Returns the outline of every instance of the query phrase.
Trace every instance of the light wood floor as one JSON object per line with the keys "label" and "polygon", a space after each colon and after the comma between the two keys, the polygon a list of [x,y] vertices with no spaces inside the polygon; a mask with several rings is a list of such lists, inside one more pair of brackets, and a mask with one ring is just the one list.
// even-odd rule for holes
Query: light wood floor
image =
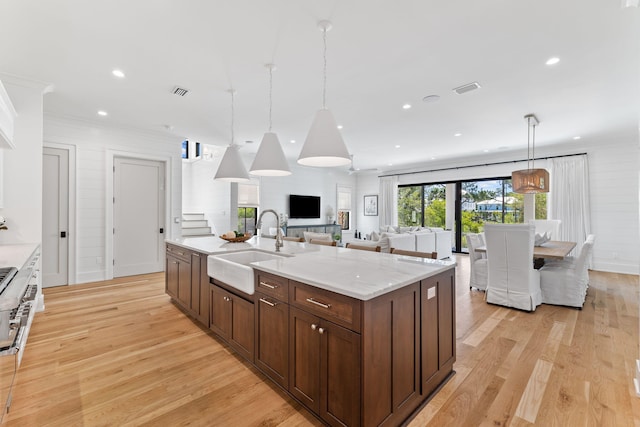
{"label": "light wood floor", "polygon": [[[270,382],[265,377],[179,311],[164,293],[164,274],[151,274],[104,282],[45,290],[46,311],[36,315],[20,371],[17,376],[12,407],[4,422],[10,426],[127,426],[131,425],[176,426],[292,426],[321,424]],[[584,310],[541,305],[533,314],[485,304],[482,292],[468,290],[468,258],[459,255],[457,291],[457,351],[456,374],[409,425],[414,426],[524,426],[627,426],[640,425],[640,398],[635,397],[632,379],[638,354],[638,276],[593,272]]]}

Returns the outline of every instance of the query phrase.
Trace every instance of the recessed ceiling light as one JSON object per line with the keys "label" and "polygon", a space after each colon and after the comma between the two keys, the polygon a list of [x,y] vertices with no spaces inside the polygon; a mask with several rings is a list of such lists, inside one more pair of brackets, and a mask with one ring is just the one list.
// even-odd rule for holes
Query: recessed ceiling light
{"label": "recessed ceiling light", "polygon": [[124,78],[125,76],[124,72],[118,69],[114,69],[112,72],[113,75],[119,78]]}
{"label": "recessed ceiling light", "polygon": [[337,125],[337,129],[343,129],[343,125]]}
{"label": "recessed ceiling light", "polygon": [[553,65],[557,64],[560,60],[558,57],[551,57],[546,61],[546,65]]}
{"label": "recessed ceiling light", "polygon": [[441,98],[440,97],[439,95],[429,95],[424,97],[423,98],[423,102],[428,103],[436,102],[437,101]]}
{"label": "recessed ceiling light", "polygon": [[411,105],[407,103],[408,104],[405,104],[401,107],[406,110],[407,110],[411,108],[412,107]]}
{"label": "recessed ceiling light", "polygon": [[395,145],[396,150],[397,149],[401,147],[400,145]]}
{"label": "recessed ceiling light", "polygon": [[463,134],[459,133],[455,133],[454,136],[457,137],[461,136]]}
{"label": "recessed ceiling light", "polygon": [[482,151],[485,153],[487,153],[491,150],[486,149]]}
{"label": "recessed ceiling light", "polygon": [[295,144],[297,142],[294,140],[290,140],[291,145],[292,144]]}
{"label": "recessed ceiling light", "polygon": [[436,160],[436,157],[432,157],[429,159],[433,160]]}
{"label": "recessed ceiling light", "polygon": [[574,136],[573,139],[576,140],[580,140],[581,138],[581,136]]}
{"label": "recessed ceiling light", "polygon": [[392,166],[393,164],[392,163],[388,163],[388,166]]}
{"label": "recessed ceiling light", "polygon": [[105,111],[101,110],[97,112],[98,115],[102,116],[106,116],[109,114]]}

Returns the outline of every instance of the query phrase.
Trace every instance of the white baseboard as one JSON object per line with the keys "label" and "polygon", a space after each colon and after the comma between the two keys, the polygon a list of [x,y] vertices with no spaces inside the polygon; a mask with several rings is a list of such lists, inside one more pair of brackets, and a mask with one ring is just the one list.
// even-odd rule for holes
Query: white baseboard
{"label": "white baseboard", "polygon": [[602,261],[594,260],[592,269],[599,271],[616,273],[627,274],[633,274],[637,275],[640,274],[640,266],[638,263],[622,262],[612,262],[612,260]]}

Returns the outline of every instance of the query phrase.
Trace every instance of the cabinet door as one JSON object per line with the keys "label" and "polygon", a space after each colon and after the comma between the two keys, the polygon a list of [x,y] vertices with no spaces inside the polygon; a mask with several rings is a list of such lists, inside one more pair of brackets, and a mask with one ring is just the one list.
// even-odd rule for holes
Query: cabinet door
{"label": "cabinet door", "polygon": [[254,304],[228,292],[228,296],[231,307],[231,326],[229,338],[230,345],[239,353],[249,360],[253,362],[254,358],[254,329],[255,325],[254,320]]}
{"label": "cabinet door", "polygon": [[431,393],[437,385],[437,376],[439,369],[439,350],[438,327],[438,290],[437,281],[433,278],[429,278],[422,281],[421,286],[421,295],[422,359],[422,394],[427,395]]}
{"label": "cabinet door", "polygon": [[178,299],[182,304],[185,308],[190,309],[191,301],[191,267],[190,263],[180,260],[178,266]]}
{"label": "cabinet door", "polygon": [[200,306],[199,299],[200,301],[200,278],[201,260],[200,255],[196,252],[190,252],[191,262],[191,279],[190,302],[189,307],[196,318],[199,318],[200,314],[199,310]]}
{"label": "cabinet door", "polygon": [[210,311],[210,318],[211,322],[210,329],[212,330],[225,339],[228,339],[231,329],[231,303],[228,292],[215,285],[210,285],[210,300],[211,304]]}
{"label": "cabinet door", "polygon": [[211,326],[210,325],[209,312],[209,303],[210,299],[209,292],[210,282],[207,270],[207,258],[206,254],[201,254],[200,279],[200,287],[199,291],[200,295],[199,302],[199,310],[200,316],[199,320],[207,327]]}
{"label": "cabinet door", "polygon": [[289,305],[260,293],[256,293],[255,308],[256,318],[255,363],[263,372],[284,388],[288,388],[289,336]]}
{"label": "cabinet door", "polygon": [[167,294],[174,298],[178,297],[179,266],[179,261],[172,256],[168,255],[166,257],[166,278],[165,276],[166,285],[165,287]]}
{"label": "cabinet door", "polygon": [[320,416],[331,425],[360,426],[361,371],[360,367],[361,353],[361,340],[359,334],[327,321],[322,321],[317,333],[321,337],[320,352]]}
{"label": "cabinet door", "polygon": [[320,362],[320,341],[321,337],[318,331],[320,320],[319,318],[294,307],[290,307],[290,320],[289,324],[290,330],[289,336],[290,340],[289,347],[290,354],[289,361],[290,370],[289,375],[289,392],[306,406],[314,412],[319,413],[320,386],[319,382]]}

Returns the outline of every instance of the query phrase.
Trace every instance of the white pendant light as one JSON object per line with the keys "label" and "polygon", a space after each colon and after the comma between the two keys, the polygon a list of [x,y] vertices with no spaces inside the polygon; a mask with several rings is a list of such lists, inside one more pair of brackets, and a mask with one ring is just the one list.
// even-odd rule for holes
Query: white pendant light
{"label": "white pendant light", "polygon": [[535,127],[540,123],[534,114],[527,114],[525,118],[528,124],[528,141],[527,164],[527,169],[514,171],[512,173],[512,185],[514,192],[522,194],[539,193],[544,193],[549,192],[549,172],[545,169],[535,169]]}
{"label": "white pendant light", "polygon": [[306,139],[298,159],[298,163],[306,166],[327,167],[331,167],[349,165],[351,161],[347,148],[337,127],[336,121],[331,113],[326,107],[326,34],[332,27],[330,21],[321,21],[318,25],[323,34],[324,50],[323,56],[324,60],[323,81],[323,104],[322,109],[317,112]]}
{"label": "white pendant light", "polygon": [[271,132],[272,128],[272,80],[273,72],[276,68],[274,64],[267,64],[265,65],[269,70],[270,77],[269,82],[269,130],[264,135],[258,151],[249,172],[253,175],[264,176],[284,176],[291,175],[291,173],[282,148],[276,133]]}
{"label": "white pendant light", "polygon": [[228,182],[246,182],[250,181],[249,175],[243,163],[239,153],[239,147],[234,140],[234,98],[235,90],[231,89],[227,91],[231,94],[231,143],[227,148],[223,156],[220,164],[214,178],[216,180]]}

